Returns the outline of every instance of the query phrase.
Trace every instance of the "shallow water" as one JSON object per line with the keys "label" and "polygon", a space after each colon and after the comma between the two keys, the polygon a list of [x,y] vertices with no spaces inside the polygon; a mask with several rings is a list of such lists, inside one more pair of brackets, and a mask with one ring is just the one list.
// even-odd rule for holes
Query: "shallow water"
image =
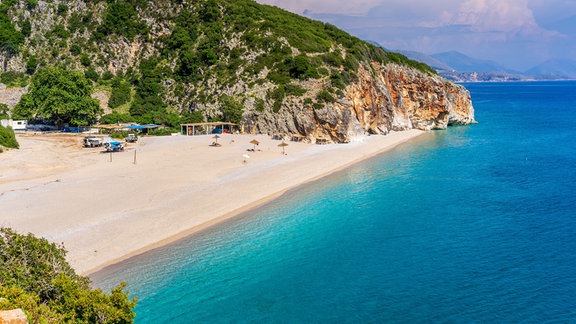
{"label": "shallow water", "polygon": [[468,84],[480,124],[429,133],[380,156],[290,192],[272,203],[173,245],[152,251],[123,263],[96,278],[96,286],[108,288],[123,280],[129,282],[128,290],[140,300],[137,307],[137,323],[250,322],[570,322],[576,321],[576,147],[575,141],[576,82],[490,83]]}

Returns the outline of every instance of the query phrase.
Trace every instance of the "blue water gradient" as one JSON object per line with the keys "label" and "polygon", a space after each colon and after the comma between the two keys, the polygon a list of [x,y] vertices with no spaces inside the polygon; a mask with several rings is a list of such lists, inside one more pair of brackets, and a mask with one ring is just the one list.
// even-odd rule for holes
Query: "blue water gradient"
{"label": "blue water gradient", "polygon": [[96,276],[95,284],[106,289],[125,279],[132,295],[138,297],[137,323],[338,322],[370,323],[393,322],[491,323],[534,322],[576,322],[576,82],[490,83],[465,84],[472,94],[478,125],[431,132],[378,157],[293,191],[268,205],[178,243],[134,258]]}

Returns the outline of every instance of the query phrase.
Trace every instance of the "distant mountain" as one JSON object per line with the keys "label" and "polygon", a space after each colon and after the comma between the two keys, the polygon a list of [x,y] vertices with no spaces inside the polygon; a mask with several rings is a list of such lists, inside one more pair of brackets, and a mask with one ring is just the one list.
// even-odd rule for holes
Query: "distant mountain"
{"label": "distant mountain", "polygon": [[406,56],[411,59],[424,63],[428,65],[437,71],[451,71],[456,70],[444,62],[424,53],[413,51],[408,51],[398,50],[396,51]]}
{"label": "distant mountain", "polygon": [[548,80],[556,80],[576,78],[576,60],[567,60],[569,59],[547,61],[525,72],[520,72],[509,69],[493,61],[477,59],[455,51],[441,53],[429,55],[414,51],[408,51],[396,50],[411,59],[428,64],[438,72],[442,77],[458,82],[487,82]]}
{"label": "distant mountain", "polygon": [[430,55],[434,58],[446,64],[456,70],[460,72],[490,72],[501,71],[511,73],[517,73],[519,72],[508,69],[497,63],[493,61],[488,60],[484,60],[473,58],[459,52],[455,51],[451,51]]}
{"label": "distant mountain", "polygon": [[414,51],[398,51],[413,60],[419,61],[427,64],[433,68],[442,76],[447,79],[458,82],[517,81],[533,80],[534,78],[510,70],[503,67],[496,63],[491,61],[475,59],[458,52],[449,52],[430,55]]}
{"label": "distant mountain", "polygon": [[539,75],[551,77],[559,77],[576,78],[576,60],[564,59],[556,59],[554,60],[548,60],[529,70],[525,72],[533,75]]}

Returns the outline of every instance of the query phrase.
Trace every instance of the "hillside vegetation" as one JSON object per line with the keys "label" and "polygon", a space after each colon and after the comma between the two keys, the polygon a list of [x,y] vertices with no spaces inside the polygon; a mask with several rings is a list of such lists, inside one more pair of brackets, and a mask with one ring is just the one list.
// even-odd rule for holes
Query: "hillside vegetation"
{"label": "hillside vegetation", "polygon": [[[30,82],[26,75],[32,76],[32,85],[37,75],[48,67],[64,70],[82,71],[86,79],[92,82],[95,89],[106,89],[110,96],[102,122],[136,121],[176,126],[180,123],[205,120],[238,122],[257,119],[263,113],[278,113],[287,101],[320,109],[344,96],[344,88],[354,81],[359,65],[370,66],[371,62],[387,63],[392,62],[413,67],[429,74],[436,73],[427,66],[408,59],[403,55],[389,52],[352,36],[329,24],[311,20],[274,7],[259,4],[250,0],[146,1],[98,0],[70,1],[48,0],[7,0],[0,4],[0,42],[4,72],[1,77],[14,85]],[[47,117],[26,103],[22,103],[14,109],[16,117]],[[81,120],[64,119],[59,122],[75,124],[91,123],[90,118]]]}

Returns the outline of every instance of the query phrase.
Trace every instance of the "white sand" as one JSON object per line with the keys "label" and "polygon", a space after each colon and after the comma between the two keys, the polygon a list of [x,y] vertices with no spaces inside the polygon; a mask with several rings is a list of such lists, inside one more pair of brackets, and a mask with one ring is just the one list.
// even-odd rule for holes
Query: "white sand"
{"label": "white sand", "polygon": [[[278,142],[264,135],[235,135],[225,134],[218,140],[222,147],[210,147],[212,136],[143,137],[137,144],[128,144],[126,151],[112,154],[102,154],[98,148],[88,149],[81,148],[82,135],[18,135],[21,150],[13,150],[0,154],[0,226],[11,227],[23,233],[30,232],[54,242],[63,242],[68,252],[68,259],[79,273],[86,274],[150,249],[176,240],[268,201],[290,189],[387,150],[423,132],[415,130],[380,136],[370,136],[361,141],[348,144],[317,145],[289,142],[284,156]],[[260,142],[257,152],[246,152],[254,146],[248,143],[255,138]],[[243,154],[247,154],[251,157],[244,163]],[[136,165],[133,159],[136,151]]]}

